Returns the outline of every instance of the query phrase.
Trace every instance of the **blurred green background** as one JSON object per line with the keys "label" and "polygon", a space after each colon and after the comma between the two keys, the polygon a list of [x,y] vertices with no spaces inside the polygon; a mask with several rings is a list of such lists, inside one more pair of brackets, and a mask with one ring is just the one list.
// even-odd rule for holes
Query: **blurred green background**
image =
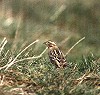
{"label": "blurred green background", "polygon": [[91,53],[96,54],[94,55],[100,56],[100,0],[0,0],[0,40],[1,42],[4,37],[6,37],[8,41],[7,47],[6,48],[11,50],[12,52],[16,52],[18,51],[31,42],[37,39],[41,40],[35,45],[35,46],[33,50],[34,54],[37,55],[42,51],[43,51],[45,47],[43,44],[44,41],[51,40],[57,43],[61,49],[64,53],[65,54],[77,41],[83,37],[86,39],[79,44],[72,50],[68,56],[69,59],[73,59],[80,58],[82,54],[83,55],[87,55]]}

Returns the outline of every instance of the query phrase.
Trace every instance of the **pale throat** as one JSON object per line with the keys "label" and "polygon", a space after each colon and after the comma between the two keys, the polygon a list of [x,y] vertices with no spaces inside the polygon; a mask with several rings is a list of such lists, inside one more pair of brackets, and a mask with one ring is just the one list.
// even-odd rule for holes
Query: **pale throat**
{"label": "pale throat", "polygon": [[52,45],[47,48],[51,49],[56,49],[58,47],[56,45]]}

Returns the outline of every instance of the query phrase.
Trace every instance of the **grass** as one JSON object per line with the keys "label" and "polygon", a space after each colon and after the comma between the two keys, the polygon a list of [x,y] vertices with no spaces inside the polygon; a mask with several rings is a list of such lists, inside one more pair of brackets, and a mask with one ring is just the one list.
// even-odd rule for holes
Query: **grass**
{"label": "grass", "polygon": [[[67,67],[63,69],[57,68],[52,64],[50,62],[47,56],[48,55],[42,54],[44,53],[46,49],[38,56],[34,56],[33,53],[31,52],[30,47],[35,45],[33,44],[39,41],[37,40],[32,43],[24,48],[20,53],[14,54],[9,50],[5,49],[6,47],[7,41],[5,37],[1,44],[0,53],[1,51],[0,58],[0,68],[1,66],[0,75],[1,79],[0,82],[0,86],[1,90],[0,93],[5,94],[3,95],[9,94],[13,95],[17,94],[18,95],[22,94],[27,95],[31,94],[42,95],[74,95],[72,94],[79,95],[99,95],[100,91],[100,65],[99,58],[93,55],[92,53],[87,56],[82,56],[82,58],[76,62],[74,62],[68,61],[68,65]],[[33,55],[33,57],[31,57],[32,55]]]}
{"label": "grass", "polygon": [[[0,13],[1,18],[0,19],[0,95],[100,95],[100,50],[99,46],[100,40],[100,30],[99,26],[100,21],[99,16],[100,12],[99,1],[91,0],[93,1],[87,0],[88,1],[82,0],[83,1],[75,0],[63,0],[52,1],[48,0],[38,0],[40,1],[26,0],[23,1],[19,0],[13,0],[6,2],[3,0],[0,3],[2,6]],[[47,48],[42,43],[48,40],[51,40],[57,43],[60,49],[62,50],[66,57],[67,63],[67,67],[63,69],[57,68],[52,64],[50,62],[47,53]]]}

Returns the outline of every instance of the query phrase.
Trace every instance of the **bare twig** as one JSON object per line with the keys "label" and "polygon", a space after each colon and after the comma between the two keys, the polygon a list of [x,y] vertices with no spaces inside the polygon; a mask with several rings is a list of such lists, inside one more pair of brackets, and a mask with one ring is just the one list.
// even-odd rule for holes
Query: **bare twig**
{"label": "bare twig", "polygon": [[9,69],[8,68],[12,66],[18,57],[26,50],[31,46],[40,40],[37,40],[35,41],[30,44],[17,55],[13,60],[9,62],[4,66],[0,68],[0,70],[5,68],[5,71]]}
{"label": "bare twig", "polygon": [[0,55],[2,51],[7,42],[7,40],[8,39],[4,38],[0,45],[1,46],[0,49]]}
{"label": "bare twig", "polygon": [[6,40],[5,36],[0,45],[1,47],[2,45]]}
{"label": "bare twig", "polygon": [[85,39],[85,37],[82,38],[78,41],[69,49],[65,55],[66,57],[68,55],[75,46]]}
{"label": "bare twig", "polygon": [[35,56],[22,59],[14,62],[15,63],[16,63],[27,60],[37,59],[41,57],[42,57],[42,55],[46,52],[47,48],[45,48],[45,49],[39,56]]}
{"label": "bare twig", "polygon": [[5,70],[5,71],[9,69],[8,68],[12,66],[18,57],[26,50],[31,46],[40,40],[37,40],[35,41],[30,44],[24,49],[14,58],[12,62],[8,64]]}

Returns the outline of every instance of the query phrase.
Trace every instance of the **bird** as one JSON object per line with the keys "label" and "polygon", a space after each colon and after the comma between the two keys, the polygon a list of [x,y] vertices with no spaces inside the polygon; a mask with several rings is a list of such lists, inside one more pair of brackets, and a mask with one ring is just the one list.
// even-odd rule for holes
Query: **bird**
{"label": "bird", "polygon": [[67,63],[65,57],[63,53],[56,44],[56,43],[50,40],[43,43],[48,47],[48,55],[51,63],[54,64],[56,64],[54,65],[58,68],[63,68],[67,66]]}

